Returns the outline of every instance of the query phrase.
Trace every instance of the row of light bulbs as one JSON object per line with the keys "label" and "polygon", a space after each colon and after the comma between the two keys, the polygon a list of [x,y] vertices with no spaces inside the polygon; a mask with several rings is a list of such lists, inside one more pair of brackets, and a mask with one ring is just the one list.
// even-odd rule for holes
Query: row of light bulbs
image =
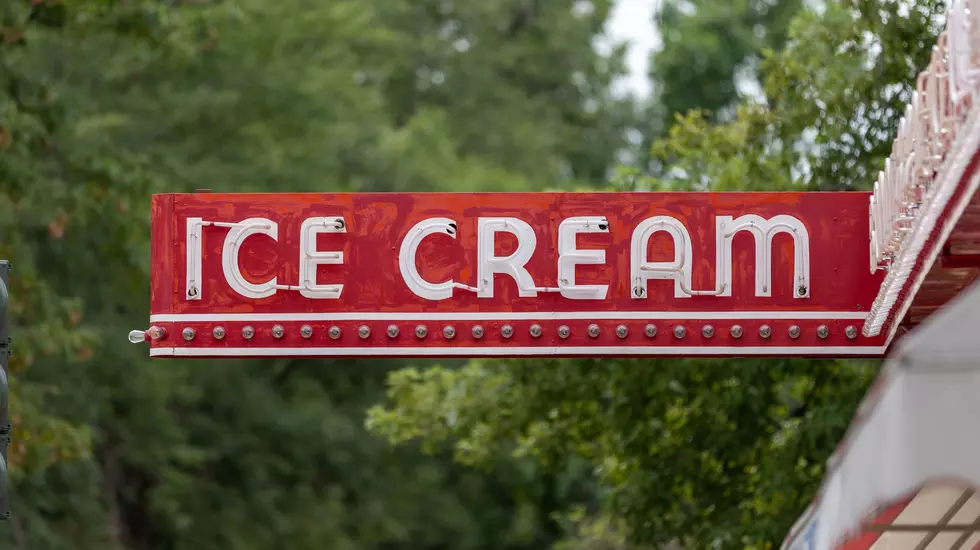
{"label": "row of light bulbs", "polygon": [[[162,327],[151,327],[145,334],[152,340],[165,339],[167,331]],[[457,332],[454,326],[448,325],[442,328],[442,335],[447,341],[456,338]],[[188,342],[195,340],[198,331],[191,327],[185,327],[180,335]],[[223,326],[215,326],[212,331],[212,337],[216,340],[223,340],[228,333]],[[511,325],[507,324],[500,327],[500,335],[507,340],[514,336],[514,329]],[[681,324],[672,329],[673,336],[679,340],[687,336],[687,328]],[[764,324],[759,327],[759,336],[764,339],[769,339],[773,333],[772,326]],[[744,328],[736,323],[729,328],[730,336],[737,339],[743,336]],[[474,325],[471,329],[471,334],[474,339],[482,339],[486,332],[482,325]],[[256,334],[254,328],[249,325],[242,328],[241,333],[244,340],[252,340]],[[417,325],[414,331],[415,338],[422,339],[428,337],[428,328],[424,325]],[[827,339],[831,334],[828,325],[818,325],[816,333],[820,339]],[[790,338],[797,339],[802,335],[802,329],[795,324],[788,327],[787,332]],[[543,328],[538,324],[532,324],[528,330],[533,339],[543,336]],[[621,324],[614,329],[617,338],[624,339],[629,336],[629,328]],[[272,326],[272,336],[278,340],[285,336],[285,328],[279,324]],[[357,328],[357,335],[362,339],[371,337],[371,328],[365,324]],[[712,338],[715,334],[715,328],[709,324],[701,326],[701,335],[706,338]],[[852,341],[858,337],[858,330],[856,326],[850,325],[845,328],[845,336]],[[312,338],[315,329],[309,325],[303,325],[300,329],[300,335],[306,339]],[[571,327],[562,324],[557,330],[559,338],[566,339],[571,336]],[[341,338],[342,330],[337,326],[330,326],[327,332],[328,336],[335,340]],[[657,325],[647,324],[644,329],[644,335],[649,338],[655,337],[658,332]],[[591,323],[587,329],[588,335],[593,338],[599,337],[601,332],[599,325]],[[386,333],[389,338],[399,337],[400,328],[393,324],[387,327]]]}

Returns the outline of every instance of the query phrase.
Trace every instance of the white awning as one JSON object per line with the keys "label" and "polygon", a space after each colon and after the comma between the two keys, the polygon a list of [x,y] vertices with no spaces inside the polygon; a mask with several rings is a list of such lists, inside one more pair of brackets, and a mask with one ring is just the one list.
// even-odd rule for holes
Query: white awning
{"label": "white awning", "polygon": [[898,343],[854,420],[848,434],[830,462],[827,476],[815,501],[798,522],[783,546],[784,550],[972,550],[980,548],[980,495],[973,492],[980,489],[980,285],[974,285]]}

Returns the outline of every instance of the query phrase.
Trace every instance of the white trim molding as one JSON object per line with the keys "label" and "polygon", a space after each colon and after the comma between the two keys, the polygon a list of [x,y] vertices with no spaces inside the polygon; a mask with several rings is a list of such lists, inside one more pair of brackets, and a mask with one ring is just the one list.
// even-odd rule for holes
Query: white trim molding
{"label": "white trim molding", "polygon": [[[976,189],[976,177],[964,182],[964,175],[980,145],[980,112],[976,105],[980,89],[980,9],[969,10],[969,0],[953,0],[946,27],[939,37],[928,66],[919,76],[912,99],[900,124],[891,155],[879,175],[869,205],[870,229],[870,271],[886,270],[887,274],[862,328],[865,336],[878,336],[890,320],[889,342],[894,335],[902,316],[907,312],[915,293]],[[910,289],[909,283],[915,269],[921,262],[921,268]],[[962,191],[960,201],[950,204],[957,191]]]}
{"label": "white trim molding", "polygon": [[781,311],[587,311],[553,312],[389,312],[369,313],[365,312],[277,313],[154,314],[150,318],[150,324],[172,322],[217,322],[364,321],[473,321],[496,320],[506,321],[527,320],[626,320],[630,319],[649,320],[856,320],[865,319],[869,312],[829,311]]}
{"label": "white trim molding", "polygon": [[470,346],[465,347],[447,346],[387,347],[294,347],[290,348],[268,347],[201,348],[187,347],[153,347],[149,355],[157,357],[310,357],[358,357],[365,356],[388,357],[394,356],[407,357],[556,356],[751,356],[829,356],[833,357],[856,356],[881,356],[885,350],[883,346],[770,347],[694,346],[664,346],[509,346],[488,347]]}

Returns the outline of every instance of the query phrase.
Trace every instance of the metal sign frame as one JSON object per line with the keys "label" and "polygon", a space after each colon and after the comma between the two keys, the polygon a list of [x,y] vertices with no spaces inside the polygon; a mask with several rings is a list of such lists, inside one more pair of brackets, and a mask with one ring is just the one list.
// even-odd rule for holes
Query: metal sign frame
{"label": "metal sign frame", "polygon": [[884,352],[884,339],[859,335],[860,321],[866,317],[882,277],[869,272],[867,201],[866,193],[626,193],[220,194],[160,194],[153,198],[151,329],[133,338],[151,340],[151,355],[162,357],[310,356],[682,356],[701,355],[878,356]]}

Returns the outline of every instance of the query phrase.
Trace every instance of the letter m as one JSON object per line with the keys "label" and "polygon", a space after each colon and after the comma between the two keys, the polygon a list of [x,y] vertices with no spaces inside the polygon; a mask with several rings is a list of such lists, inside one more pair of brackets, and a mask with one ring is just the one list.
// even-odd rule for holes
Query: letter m
{"label": "letter m", "polygon": [[745,215],[735,219],[730,216],[716,216],[716,270],[723,283],[721,296],[731,296],[732,282],[732,244],[734,236],[741,231],[746,231],[753,235],[755,240],[755,295],[759,297],[770,297],[772,293],[772,246],[774,237],[781,233],[789,234],[793,240],[794,257],[793,262],[793,295],[796,299],[809,297],[810,291],[809,254],[809,239],[807,230],[799,219],[788,215],[778,215],[768,219],[755,215]]}

